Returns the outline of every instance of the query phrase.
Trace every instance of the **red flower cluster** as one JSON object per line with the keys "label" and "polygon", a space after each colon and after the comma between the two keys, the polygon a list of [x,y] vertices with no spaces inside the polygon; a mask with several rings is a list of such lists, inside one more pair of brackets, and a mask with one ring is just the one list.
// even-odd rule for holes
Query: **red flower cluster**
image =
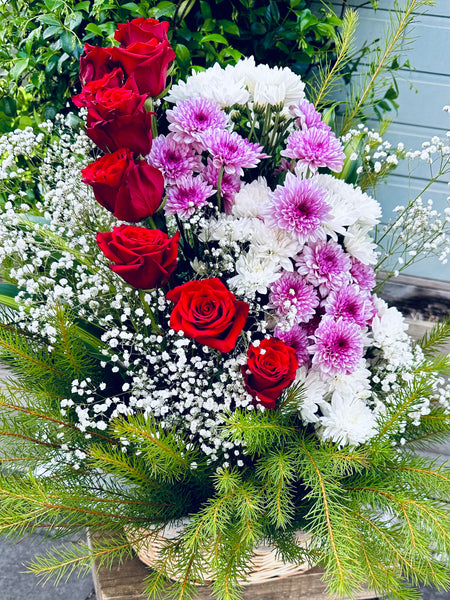
{"label": "red flower cluster", "polygon": [[[164,188],[164,179],[162,173],[138,157],[149,154],[152,143],[152,113],[147,112],[145,105],[148,96],[157,96],[164,90],[168,66],[175,57],[167,38],[168,23],[150,19],[140,18],[119,26],[114,36],[121,46],[107,48],[85,45],[85,54],[80,60],[80,76],[83,86],[82,92],[72,99],[78,107],[87,107],[87,134],[105,154],[82,170],[83,182],[92,186],[97,201],[118,219],[134,223],[152,216],[161,204]],[[151,289],[166,284],[177,263],[179,233],[171,238],[161,231],[123,225],[110,232],[97,234],[97,243],[105,255],[114,263],[111,268],[130,284],[139,289]]]}

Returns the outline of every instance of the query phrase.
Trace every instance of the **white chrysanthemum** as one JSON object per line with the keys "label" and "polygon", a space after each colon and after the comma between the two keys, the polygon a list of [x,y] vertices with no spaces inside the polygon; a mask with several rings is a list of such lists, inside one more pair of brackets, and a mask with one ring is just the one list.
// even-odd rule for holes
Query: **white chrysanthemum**
{"label": "white chrysanthemum", "polygon": [[308,370],[306,367],[302,367],[297,370],[296,379],[296,383],[303,383],[303,396],[299,406],[299,410],[303,423],[316,423],[319,419],[318,410],[322,405],[327,404],[324,399],[327,393],[327,386],[322,380],[319,372],[313,369]]}
{"label": "white chrysanthemum", "polygon": [[301,244],[287,232],[279,228],[270,228],[262,221],[258,219],[253,219],[253,227],[250,236],[252,250],[256,256],[263,258],[271,258],[274,262],[287,271],[294,271],[292,259],[301,251]]}
{"label": "white chrysanthemum", "polygon": [[257,293],[266,294],[270,285],[280,277],[279,266],[272,258],[261,257],[250,250],[247,254],[242,254],[236,263],[237,275],[228,280],[228,285],[238,294],[249,297],[253,297]]}
{"label": "white chrysanthemum", "polygon": [[300,76],[296,74],[290,69],[286,67],[270,67],[265,64],[256,65],[253,57],[239,61],[234,67],[229,65],[226,69],[227,73],[232,71],[236,81],[240,81],[244,80],[245,86],[250,93],[250,99],[261,106],[272,105],[282,105],[286,107],[299,103],[305,98],[304,89],[305,86]]}
{"label": "white chrysanthemum", "polygon": [[232,215],[221,214],[217,219],[211,218],[203,228],[199,235],[200,241],[205,242],[211,241],[228,242],[245,242],[250,240],[254,229],[254,219],[250,218],[236,218]]}
{"label": "white chrysanthemum", "polygon": [[249,94],[244,86],[244,78],[237,80],[231,70],[222,69],[217,62],[213,67],[201,72],[193,72],[186,82],[181,81],[172,87],[165,99],[170,102],[174,103],[194,97],[202,97],[217,103],[223,108],[230,107],[236,104],[245,104],[249,99]]}
{"label": "white chrysanthemum", "polygon": [[409,339],[407,333],[408,326],[401,312],[396,307],[389,307],[385,301],[375,295],[374,298],[374,305],[377,312],[372,322],[372,330],[374,341],[381,346],[388,345],[396,341],[404,341]]}
{"label": "white chrysanthemum", "polygon": [[347,393],[352,395],[361,399],[368,399],[371,395],[371,383],[370,381],[371,373],[367,367],[366,359],[362,358],[357,368],[350,374],[340,373],[329,377],[326,381],[328,391],[334,394],[334,393],[345,396]]}
{"label": "white chrysanthemum", "polygon": [[332,220],[327,223],[327,228],[339,233],[343,233],[342,228],[351,226],[357,223],[362,226],[368,226],[372,227],[380,222],[381,214],[381,207],[378,202],[359,188],[347,183],[328,174],[320,174],[315,177],[315,181],[327,192],[326,202],[332,207]]}
{"label": "white chrysanthemum", "polygon": [[323,441],[330,440],[342,446],[349,445],[356,446],[368,441],[376,434],[376,417],[370,408],[366,405],[364,401],[348,393],[342,394],[334,393],[331,402],[321,406],[323,415],[319,420],[320,426],[318,430],[318,435]]}
{"label": "white chrysanthemum", "polygon": [[368,234],[372,227],[362,227],[356,224],[347,229],[347,233],[344,239],[344,245],[347,252],[364,264],[376,264],[377,262],[376,245]]}
{"label": "white chrysanthemum", "polygon": [[264,177],[259,177],[258,179],[250,183],[243,185],[240,190],[235,196],[232,210],[232,214],[238,217],[258,217],[261,215],[261,211],[267,204],[269,200],[269,194],[271,190]]}

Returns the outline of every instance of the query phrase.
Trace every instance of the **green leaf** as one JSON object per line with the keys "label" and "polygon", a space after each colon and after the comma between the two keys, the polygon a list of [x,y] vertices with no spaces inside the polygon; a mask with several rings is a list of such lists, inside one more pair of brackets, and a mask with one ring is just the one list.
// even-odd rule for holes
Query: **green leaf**
{"label": "green leaf", "polygon": [[44,3],[46,7],[49,11],[55,11],[62,7],[65,3],[61,0],[44,0]]}
{"label": "green leaf", "polygon": [[17,110],[17,104],[14,98],[10,97],[11,96],[7,96],[0,99],[0,110],[4,112],[7,116],[12,117],[16,116]]}
{"label": "green leaf", "polygon": [[14,64],[10,72],[10,74],[13,79],[13,80],[17,80],[20,76],[28,67],[30,59],[28,58],[20,58],[15,60]]}
{"label": "green leaf", "polygon": [[200,4],[201,13],[205,21],[208,19],[212,19],[212,14],[209,2],[201,1]]}
{"label": "green leaf", "polygon": [[128,3],[121,5],[121,8],[128,10],[128,11],[133,12],[139,13],[139,7],[136,3],[132,2],[128,2]]}
{"label": "green leaf", "polygon": [[74,9],[77,11],[82,11],[89,12],[90,10],[90,4],[89,0],[85,0],[81,2],[80,2],[74,6]]}
{"label": "green leaf", "polygon": [[40,16],[39,15],[38,19],[41,23],[49,25],[60,26],[61,24],[60,20],[55,17],[54,15],[49,14],[45,14]]}
{"label": "green leaf", "polygon": [[66,24],[69,29],[73,31],[81,24],[83,20],[83,16],[81,12],[75,12],[66,20]]}
{"label": "green leaf", "polygon": [[228,45],[228,42],[225,37],[219,34],[210,34],[201,38],[200,42],[203,43],[208,42],[212,42],[221,43],[227,45]]}
{"label": "green leaf", "polygon": [[86,31],[92,32],[93,33],[98,36],[103,37],[103,33],[101,29],[97,25],[93,23],[89,23],[86,27]]}
{"label": "green leaf", "polygon": [[240,33],[239,27],[234,23],[230,21],[226,20],[222,20],[218,22],[221,27],[222,25],[223,30],[227,33],[238,36]]}
{"label": "green leaf", "polygon": [[191,61],[191,55],[189,49],[185,45],[181,44],[177,44],[175,50],[177,61],[179,65],[182,70],[186,70],[189,66]]}
{"label": "green leaf", "polygon": [[44,39],[48,39],[55,36],[58,38],[63,30],[62,27],[58,25],[58,26],[53,25],[46,28],[43,33],[43,37]]}
{"label": "green leaf", "polygon": [[263,35],[265,34],[267,30],[266,26],[262,23],[258,22],[256,22],[251,24],[251,33],[255,35]]}
{"label": "green leaf", "polygon": [[64,52],[70,55],[74,48],[74,38],[71,32],[67,31],[64,31],[60,38],[61,42],[61,46]]}

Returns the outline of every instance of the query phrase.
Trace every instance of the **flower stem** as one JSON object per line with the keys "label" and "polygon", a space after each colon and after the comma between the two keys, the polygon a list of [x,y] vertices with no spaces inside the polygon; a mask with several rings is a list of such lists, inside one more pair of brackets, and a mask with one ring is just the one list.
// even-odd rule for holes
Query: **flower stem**
{"label": "flower stem", "polygon": [[221,186],[224,173],[224,167],[222,166],[219,171],[217,186],[217,201],[219,213],[221,210]]}
{"label": "flower stem", "polygon": [[162,333],[161,329],[156,321],[154,314],[145,298],[146,291],[140,288],[139,294],[142,304],[147,314],[150,319],[151,323],[152,332],[158,334]]}

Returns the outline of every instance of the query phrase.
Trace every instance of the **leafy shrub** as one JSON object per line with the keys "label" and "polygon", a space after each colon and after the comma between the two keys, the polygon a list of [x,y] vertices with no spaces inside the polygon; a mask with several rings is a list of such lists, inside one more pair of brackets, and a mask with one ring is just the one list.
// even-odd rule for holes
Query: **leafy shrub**
{"label": "leafy shrub", "polygon": [[207,67],[217,61],[222,65],[235,61],[242,55],[254,55],[257,60],[273,65],[287,65],[307,79],[315,65],[322,64],[333,55],[336,32],[342,21],[326,3],[313,14],[309,0],[218,0],[211,2],[200,0],[179,0],[175,2],[150,0],[122,3],[117,0],[11,0],[0,5],[0,67],[5,75],[0,85],[0,131],[29,126],[44,119],[53,119],[66,105],[77,85],[78,62],[85,42],[98,45],[114,44],[114,31],[118,23],[142,16],[164,19],[170,22],[171,42],[176,52],[178,69],[172,74],[175,78],[186,75],[190,66]]}

